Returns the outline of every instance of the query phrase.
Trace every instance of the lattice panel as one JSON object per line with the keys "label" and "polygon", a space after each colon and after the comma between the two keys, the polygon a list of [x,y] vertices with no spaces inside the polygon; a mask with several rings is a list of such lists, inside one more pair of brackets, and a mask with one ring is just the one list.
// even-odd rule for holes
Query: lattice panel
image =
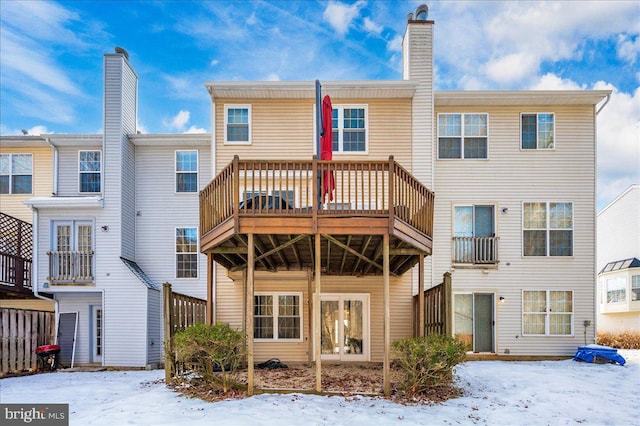
{"label": "lattice panel", "polygon": [[7,254],[20,257],[31,260],[33,247],[33,236],[32,225],[7,214],[0,213],[0,251]]}

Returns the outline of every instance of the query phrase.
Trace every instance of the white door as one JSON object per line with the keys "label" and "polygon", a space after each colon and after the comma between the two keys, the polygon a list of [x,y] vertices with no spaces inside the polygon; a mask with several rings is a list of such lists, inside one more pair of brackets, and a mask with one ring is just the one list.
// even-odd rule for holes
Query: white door
{"label": "white door", "polygon": [[92,353],[92,362],[97,363],[102,363],[103,343],[103,313],[101,305],[91,305],[91,319]]}
{"label": "white door", "polygon": [[349,361],[366,361],[370,359],[369,324],[369,294],[322,294],[321,299],[321,351],[322,359]]}

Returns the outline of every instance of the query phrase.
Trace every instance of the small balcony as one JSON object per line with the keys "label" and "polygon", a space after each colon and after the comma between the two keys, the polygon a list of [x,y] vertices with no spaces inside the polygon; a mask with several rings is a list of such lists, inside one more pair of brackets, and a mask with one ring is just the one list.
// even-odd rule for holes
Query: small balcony
{"label": "small balcony", "polygon": [[[383,236],[388,234],[390,241],[390,271],[392,275],[400,275],[412,268],[422,255],[431,255],[432,246],[434,195],[391,157],[386,161],[342,161],[294,160],[289,161],[241,160],[237,156],[200,193],[200,247],[202,252],[212,254],[215,261],[233,272],[247,267],[247,234],[256,235],[256,269],[269,271],[310,269],[314,263],[313,235],[320,235],[322,241],[321,252],[324,275],[382,275]],[[330,194],[323,195],[323,188],[331,188]]]}
{"label": "small balcony", "polygon": [[464,265],[495,265],[499,263],[498,250],[499,237],[453,237],[453,254],[452,263]]}
{"label": "small balcony", "polygon": [[32,286],[32,244],[33,240],[32,225],[7,214],[0,213],[0,298],[28,298],[33,297]]}
{"label": "small balcony", "polygon": [[73,285],[94,284],[94,251],[51,251],[47,253],[49,260],[49,273],[48,280],[53,285]]}

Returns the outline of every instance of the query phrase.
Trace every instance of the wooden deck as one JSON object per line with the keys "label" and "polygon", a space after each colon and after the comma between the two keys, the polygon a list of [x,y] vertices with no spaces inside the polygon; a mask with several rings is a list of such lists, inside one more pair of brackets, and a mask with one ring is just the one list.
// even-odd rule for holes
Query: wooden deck
{"label": "wooden deck", "polygon": [[[200,243],[202,252],[212,254],[215,261],[231,271],[243,270],[247,264],[247,234],[254,234],[256,249],[256,270],[276,271],[309,269],[314,267],[314,235],[321,235],[322,274],[330,275],[382,275],[383,235],[390,237],[390,274],[400,275],[411,269],[418,261],[420,256],[430,255],[432,248],[434,195],[416,179],[390,157],[389,161],[278,161],[240,160],[237,156],[200,193]],[[333,198],[327,196],[324,203],[317,195],[330,179],[334,181]]]}

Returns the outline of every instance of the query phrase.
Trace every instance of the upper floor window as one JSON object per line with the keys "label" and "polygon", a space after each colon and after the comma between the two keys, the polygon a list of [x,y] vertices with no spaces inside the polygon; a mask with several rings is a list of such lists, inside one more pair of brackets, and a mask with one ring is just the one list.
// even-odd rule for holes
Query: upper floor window
{"label": "upper floor window", "polygon": [[438,158],[443,159],[486,159],[488,155],[488,114],[484,113],[467,113],[463,114],[451,113],[438,114]]}
{"label": "upper floor window", "polygon": [[333,152],[342,153],[366,153],[368,149],[368,110],[367,106],[354,105],[350,106],[346,106],[334,105],[332,120],[333,134]]}
{"label": "upper floor window", "polygon": [[79,151],[79,192],[84,193],[97,193],[101,192],[101,151]]}
{"label": "upper floor window", "polygon": [[176,151],[175,158],[176,186],[176,192],[198,192],[198,152],[194,150],[195,151]]}
{"label": "upper floor window", "polygon": [[640,275],[632,275],[631,280],[631,286],[632,284],[631,293],[631,300],[634,301],[640,301]]}
{"label": "upper floor window", "polygon": [[563,291],[541,290],[529,291],[525,290],[523,293],[523,335],[573,335],[573,291]]}
{"label": "upper floor window", "polygon": [[0,154],[0,194],[32,194],[32,179],[33,161],[32,154]]}
{"label": "upper floor window", "polygon": [[573,256],[573,206],[571,202],[524,202],[523,207],[523,256]]}
{"label": "upper floor window", "polygon": [[251,105],[225,105],[224,112],[225,127],[224,128],[225,134],[224,143],[245,144],[251,144]]}
{"label": "upper floor window", "polygon": [[553,113],[521,113],[521,149],[552,149],[555,147],[554,138],[554,124],[555,122]]}
{"label": "upper floor window", "polygon": [[197,228],[193,228],[176,228],[175,233],[176,267],[176,278],[198,278],[198,245]]}

